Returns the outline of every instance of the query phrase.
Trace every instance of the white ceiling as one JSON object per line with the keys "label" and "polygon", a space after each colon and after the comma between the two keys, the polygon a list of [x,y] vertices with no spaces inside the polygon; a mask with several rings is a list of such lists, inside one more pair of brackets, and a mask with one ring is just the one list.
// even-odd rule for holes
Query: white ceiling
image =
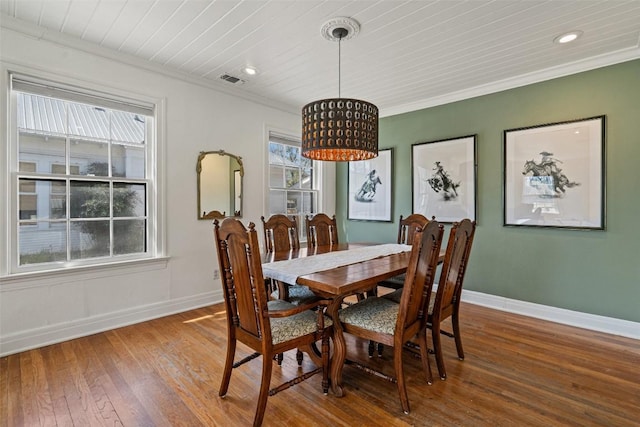
{"label": "white ceiling", "polygon": [[[1,21],[3,26],[156,70],[295,111],[311,100],[338,96],[338,44],[321,38],[320,27],[329,19],[341,16],[353,17],[362,26],[357,37],[342,43],[342,96],[363,99],[377,104],[384,116],[504,89],[640,57],[640,1],[590,0],[495,0],[348,1],[292,0],[211,1],[199,0],[0,0]],[[575,42],[564,46],[553,43],[555,36],[570,30],[582,30],[584,35]],[[246,83],[233,85],[219,79],[224,73],[240,77]],[[241,68],[250,64],[260,71],[256,76],[242,75]]]}

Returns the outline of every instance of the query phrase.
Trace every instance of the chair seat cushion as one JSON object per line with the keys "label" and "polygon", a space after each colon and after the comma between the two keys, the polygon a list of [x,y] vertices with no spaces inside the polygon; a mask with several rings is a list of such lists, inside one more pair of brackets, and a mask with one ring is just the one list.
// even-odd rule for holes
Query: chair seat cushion
{"label": "chair seat cushion", "polygon": [[[397,290],[392,292],[384,295],[381,297],[387,299],[396,303],[399,304],[401,299],[403,289],[399,289]],[[430,299],[429,302],[428,313],[430,316],[433,312],[433,310],[435,303],[435,294],[432,294]]]}
{"label": "chair seat cushion", "polygon": [[339,311],[339,317],[342,323],[349,324],[379,333],[394,335],[400,305],[386,298],[369,297],[357,303],[347,307]]}
{"label": "chair seat cushion", "polygon": [[[272,338],[273,345],[313,333],[317,331],[317,312],[309,310],[291,316],[280,318],[270,318]],[[289,302],[281,300],[268,301],[268,306],[269,310],[281,310],[294,308],[296,306]],[[334,325],[330,317],[324,315],[324,324],[325,328]]]}
{"label": "chair seat cushion", "polygon": [[[289,285],[289,301],[294,304],[298,305],[305,302],[318,297],[306,286],[294,285]],[[275,300],[279,299],[279,294],[278,289],[271,293],[271,297]]]}

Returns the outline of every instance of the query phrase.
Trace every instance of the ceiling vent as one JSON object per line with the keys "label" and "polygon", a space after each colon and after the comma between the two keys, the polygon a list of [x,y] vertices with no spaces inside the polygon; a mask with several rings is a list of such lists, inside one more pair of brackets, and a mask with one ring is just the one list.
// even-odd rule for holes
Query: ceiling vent
{"label": "ceiling vent", "polygon": [[243,84],[245,81],[237,77],[228,74],[224,74],[220,76],[220,79],[233,84]]}

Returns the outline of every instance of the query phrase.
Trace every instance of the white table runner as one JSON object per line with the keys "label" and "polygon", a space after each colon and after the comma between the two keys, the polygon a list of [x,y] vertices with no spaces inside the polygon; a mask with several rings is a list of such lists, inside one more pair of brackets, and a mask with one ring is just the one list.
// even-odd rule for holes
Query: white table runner
{"label": "white table runner", "polygon": [[272,262],[262,264],[263,274],[266,277],[278,280],[285,283],[291,284],[295,284],[299,276],[357,263],[372,259],[397,253],[412,251],[412,245],[394,244],[384,244],[373,246],[359,247],[343,251],[328,252],[328,253],[282,261]]}

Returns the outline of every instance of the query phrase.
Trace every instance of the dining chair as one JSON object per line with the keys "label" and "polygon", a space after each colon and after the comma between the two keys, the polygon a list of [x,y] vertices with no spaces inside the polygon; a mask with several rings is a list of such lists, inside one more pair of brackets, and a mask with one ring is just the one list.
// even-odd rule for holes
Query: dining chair
{"label": "dining chair", "polygon": [[[287,252],[291,250],[298,250],[300,247],[297,221],[281,214],[274,214],[267,221],[263,215],[261,218],[263,225],[265,250],[268,252]],[[316,295],[307,287],[294,284],[288,284],[277,281],[271,281],[274,285],[272,291],[271,296],[276,299],[281,299],[295,304],[299,304],[310,300],[316,298]]]}
{"label": "dining chair", "polygon": [[348,360],[347,363],[355,366],[369,373],[373,373],[392,382],[396,382],[403,411],[408,414],[410,410],[405,381],[402,356],[404,344],[415,337],[418,340],[423,368],[428,385],[432,383],[432,375],[428,357],[428,348],[426,338],[426,329],[427,325],[426,312],[438,262],[440,247],[442,242],[443,226],[436,221],[430,221],[423,230],[415,233],[400,304],[381,297],[369,297],[339,311],[339,318],[344,332],[365,339],[392,346],[394,350],[393,354],[395,377],[390,377],[370,367]]}
{"label": "dining chair", "polygon": [[[457,353],[460,360],[464,360],[464,355],[460,331],[459,318],[460,302],[463,282],[476,229],[476,222],[467,219],[453,224],[449,235],[445,257],[441,272],[435,297],[430,302],[428,312],[428,327],[432,332],[433,344],[439,375],[442,380],[446,379],[446,372],[442,353],[441,334],[455,339]],[[441,329],[441,323],[450,316],[453,333]]]}
{"label": "dining chair", "polygon": [[263,225],[265,250],[268,252],[274,252],[296,250],[300,248],[297,221],[294,219],[282,214],[271,215],[267,221],[264,216],[260,216]]}
{"label": "dining chair", "polygon": [[[288,388],[318,373],[322,373],[322,386],[324,394],[328,393],[329,339],[333,325],[331,319],[324,316],[324,310],[330,301],[323,300],[297,306],[282,300],[268,300],[265,288],[257,235],[254,224],[250,222],[248,231],[238,219],[227,218],[220,224],[218,220],[214,220],[214,234],[218,255],[219,269],[223,273],[224,299],[228,331],[226,360],[219,392],[220,397],[225,397],[229,386],[232,370],[257,357],[262,356],[262,374],[258,400],[253,425],[258,427],[262,423],[268,397]],[[318,366],[315,370],[305,373],[273,389],[269,389],[271,378],[273,359],[277,354],[300,347],[305,347]],[[254,353],[234,363],[237,340],[252,349]],[[311,352],[317,341],[321,341],[321,358]]]}
{"label": "dining chair", "polygon": [[314,248],[318,246],[325,246],[338,244],[338,232],[335,214],[331,217],[323,213],[318,213],[311,218],[307,215],[305,219],[307,239],[307,244],[309,248]]}
{"label": "dining chair", "polygon": [[[464,357],[459,325],[459,313],[461,294],[464,277],[475,233],[476,223],[468,219],[458,222],[454,222],[449,235],[445,256],[435,295],[429,302],[428,310],[427,327],[432,330],[433,350],[435,354],[440,379],[446,379],[446,374],[440,338],[440,334],[454,338],[459,359],[463,361]],[[399,303],[403,292],[398,290],[382,296],[386,299]],[[451,316],[452,333],[441,329],[441,323]]]}
{"label": "dining chair", "polygon": [[[399,221],[399,226],[397,240],[397,244],[411,244],[415,233],[424,227],[429,221],[424,215],[414,213],[405,218],[401,214]],[[388,288],[395,289],[400,289],[404,283],[404,274],[395,276],[379,283],[378,285]],[[433,216],[432,220],[436,218]]]}

